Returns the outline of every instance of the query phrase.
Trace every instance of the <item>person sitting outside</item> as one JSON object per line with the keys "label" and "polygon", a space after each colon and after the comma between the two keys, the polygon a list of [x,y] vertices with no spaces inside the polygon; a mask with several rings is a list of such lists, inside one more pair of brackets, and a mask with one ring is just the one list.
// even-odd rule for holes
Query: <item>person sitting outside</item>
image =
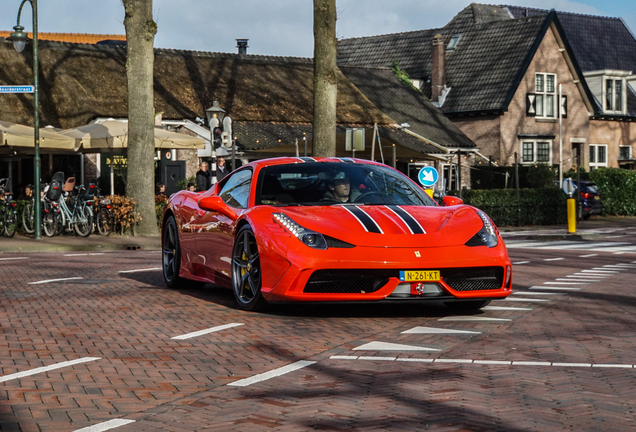
{"label": "person sitting outside", "polygon": [[327,191],[323,197],[322,201],[341,202],[354,202],[361,194],[357,188],[351,189],[350,180],[346,177],[343,176],[339,178],[337,177],[331,180],[328,185],[329,191]]}

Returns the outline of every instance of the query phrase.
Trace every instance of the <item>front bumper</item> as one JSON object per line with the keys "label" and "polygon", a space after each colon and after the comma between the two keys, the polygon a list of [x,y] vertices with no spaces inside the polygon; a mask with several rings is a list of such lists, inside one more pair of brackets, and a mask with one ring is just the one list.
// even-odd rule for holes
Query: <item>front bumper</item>
{"label": "front bumper", "polygon": [[[502,240],[495,248],[459,246],[428,248],[390,248],[358,247],[351,249],[310,250],[306,247],[288,251],[286,258],[291,264],[288,270],[273,287],[263,286],[262,293],[266,300],[272,302],[347,302],[393,300],[430,300],[485,299],[502,298],[510,295],[512,283],[511,264]],[[398,273],[403,270],[440,270],[441,281],[418,284],[400,281]],[[262,262],[263,271],[267,271],[267,263]],[[462,283],[462,279],[471,279],[468,284]]]}

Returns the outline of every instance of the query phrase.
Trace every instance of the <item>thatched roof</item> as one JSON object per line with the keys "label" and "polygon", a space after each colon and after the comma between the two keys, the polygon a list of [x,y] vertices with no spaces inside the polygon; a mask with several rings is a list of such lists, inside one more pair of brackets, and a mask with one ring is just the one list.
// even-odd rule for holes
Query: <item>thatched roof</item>
{"label": "thatched roof", "polygon": [[[155,112],[163,112],[163,119],[205,118],[205,110],[216,100],[236,121],[279,122],[311,122],[313,115],[313,63],[311,59],[197,52],[192,51],[155,49]],[[39,45],[41,125],[69,128],[84,125],[97,117],[127,117],[126,58],[125,48],[108,46],[73,44],[41,41]],[[343,74],[338,75],[337,123],[374,124],[387,125],[396,123],[374,106]],[[22,54],[17,53],[9,42],[0,40],[0,85],[22,85],[32,83],[32,52],[29,45]],[[33,124],[33,95],[2,94],[0,98],[0,120],[29,125]]]}

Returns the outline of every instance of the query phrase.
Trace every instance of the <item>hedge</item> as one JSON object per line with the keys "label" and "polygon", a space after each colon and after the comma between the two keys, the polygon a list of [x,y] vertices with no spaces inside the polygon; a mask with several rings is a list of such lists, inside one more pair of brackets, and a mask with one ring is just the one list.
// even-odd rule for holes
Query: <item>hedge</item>
{"label": "hedge", "polygon": [[503,226],[548,225],[562,224],[567,222],[567,210],[566,205],[567,197],[560,189],[551,188],[547,189],[520,189],[518,203],[516,189],[462,190],[462,198],[464,203],[479,208],[489,215],[496,225]]}
{"label": "hedge", "polygon": [[636,215],[636,171],[627,170],[616,168],[600,168],[589,172],[590,178],[599,188],[604,206],[604,214],[609,215],[616,215],[631,216]]}

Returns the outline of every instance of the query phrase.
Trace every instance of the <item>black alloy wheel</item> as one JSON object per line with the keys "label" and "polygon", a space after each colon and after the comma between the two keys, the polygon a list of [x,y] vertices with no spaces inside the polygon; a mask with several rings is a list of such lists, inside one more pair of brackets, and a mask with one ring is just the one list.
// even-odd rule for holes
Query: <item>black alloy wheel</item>
{"label": "black alloy wheel", "polygon": [[236,236],[232,256],[232,281],[233,291],[240,310],[255,311],[261,310],[268,304],[261,294],[261,272],[260,257],[255,236],[249,225],[245,225],[239,231]]}
{"label": "black alloy wheel", "polygon": [[164,282],[168,287],[173,289],[200,288],[204,286],[203,282],[188,280],[179,276],[181,259],[181,253],[177,225],[173,216],[170,216],[164,225],[162,232],[162,266]]}

